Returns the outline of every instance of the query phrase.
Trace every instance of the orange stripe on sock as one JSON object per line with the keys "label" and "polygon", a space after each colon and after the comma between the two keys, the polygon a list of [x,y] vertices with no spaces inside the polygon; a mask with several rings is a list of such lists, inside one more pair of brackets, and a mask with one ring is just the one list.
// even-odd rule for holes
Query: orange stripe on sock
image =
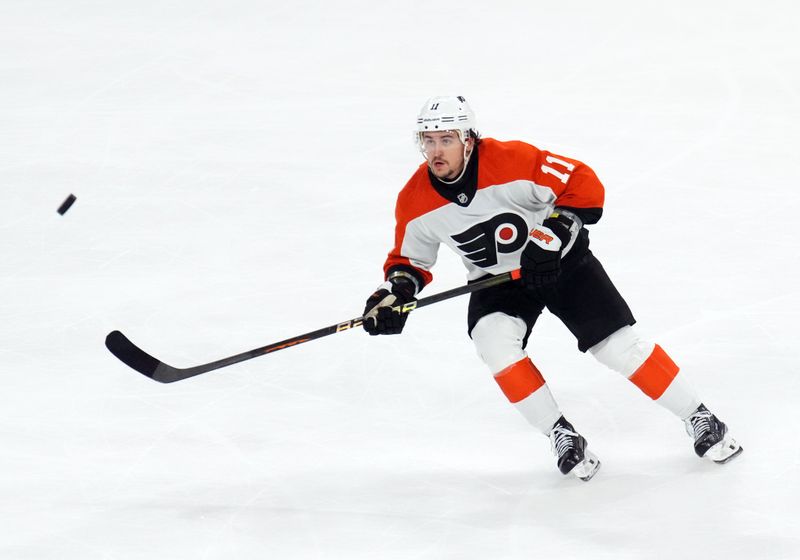
{"label": "orange stripe on sock", "polygon": [[532,362],[527,357],[502,370],[494,376],[498,384],[511,403],[515,403],[524,399],[546,383],[542,375]]}
{"label": "orange stripe on sock", "polygon": [[647,395],[654,400],[658,399],[666,390],[680,369],[657,343],[652,353],[648,358],[636,371],[629,379]]}

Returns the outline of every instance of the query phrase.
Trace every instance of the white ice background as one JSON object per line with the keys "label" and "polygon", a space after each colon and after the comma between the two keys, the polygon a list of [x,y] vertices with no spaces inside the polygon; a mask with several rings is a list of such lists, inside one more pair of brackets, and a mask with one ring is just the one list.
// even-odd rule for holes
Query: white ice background
{"label": "white ice background", "polygon": [[[800,9],[795,2],[336,1],[0,1],[0,559],[695,559],[792,559],[800,557],[797,420],[800,395],[798,230],[800,175]],[[392,243],[395,195],[421,160],[411,140],[415,114],[428,95],[463,94],[473,104],[484,136],[522,140],[591,164],[607,187],[606,213],[591,230],[592,246],[635,312],[641,332],[664,346],[745,448],[743,456],[723,467],[696,458],[681,422],[578,349],[568,330],[546,313],[537,324],[529,349],[566,413],[604,463],[589,484],[558,474],[547,440],[528,426],[501,394],[465,334],[466,297],[414,312],[402,337],[370,338],[360,331],[342,333],[175,384],[159,385],[121,364],[103,346],[104,335],[117,328],[163,361],[185,368],[359,316]],[[443,247],[428,295],[465,281],[461,263]],[[63,217],[55,211],[70,192],[78,199]]]}

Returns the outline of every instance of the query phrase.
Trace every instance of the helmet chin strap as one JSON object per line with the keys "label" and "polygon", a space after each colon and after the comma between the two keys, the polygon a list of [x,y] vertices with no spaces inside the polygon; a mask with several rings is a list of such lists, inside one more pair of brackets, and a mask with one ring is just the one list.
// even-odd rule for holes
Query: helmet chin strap
{"label": "helmet chin strap", "polygon": [[[448,185],[452,185],[456,183],[461,180],[464,175],[466,171],[469,160],[472,154],[472,149],[467,154],[467,141],[464,144],[464,152],[463,154],[464,160],[462,169],[459,175],[454,179],[449,181],[442,178],[437,177],[437,179],[443,183]],[[429,165],[430,168],[430,162]]]}

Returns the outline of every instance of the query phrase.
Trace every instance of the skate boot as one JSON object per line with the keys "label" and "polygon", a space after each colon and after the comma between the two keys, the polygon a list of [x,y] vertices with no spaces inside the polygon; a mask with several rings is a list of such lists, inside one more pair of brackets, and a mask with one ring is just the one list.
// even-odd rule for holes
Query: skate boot
{"label": "skate boot", "polygon": [[704,457],[721,464],[729,461],[739,455],[744,450],[728,433],[727,426],[708,410],[705,405],[701,404],[689,417],[684,420],[687,433],[694,438],[694,447],[696,454],[700,457]]}
{"label": "skate boot", "polygon": [[553,451],[557,458],[557,464],[560,471],[565,475],[571,473],[584,481],[590,480],[600,468],[601,464],[597,456],[586,449],[587,445],[586,439],[576,432],[573,427],[562,415],[554,425],[549,435]]}

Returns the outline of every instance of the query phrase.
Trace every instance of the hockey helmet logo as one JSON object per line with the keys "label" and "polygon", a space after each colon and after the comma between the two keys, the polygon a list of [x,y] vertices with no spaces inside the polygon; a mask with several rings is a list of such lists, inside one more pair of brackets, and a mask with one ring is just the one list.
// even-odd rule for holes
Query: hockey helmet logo
{"label": "hockey helmet logo", "polygon": [[498,264],[498,254],[507,254],[512,253],[522,248],[526,241],[528,226],[522,217],[514,213],[503,213],[484,222],[475,225],[463,232],[450,237],[458,244],[457,248],[474,264],[482,268],[488,268]]}

